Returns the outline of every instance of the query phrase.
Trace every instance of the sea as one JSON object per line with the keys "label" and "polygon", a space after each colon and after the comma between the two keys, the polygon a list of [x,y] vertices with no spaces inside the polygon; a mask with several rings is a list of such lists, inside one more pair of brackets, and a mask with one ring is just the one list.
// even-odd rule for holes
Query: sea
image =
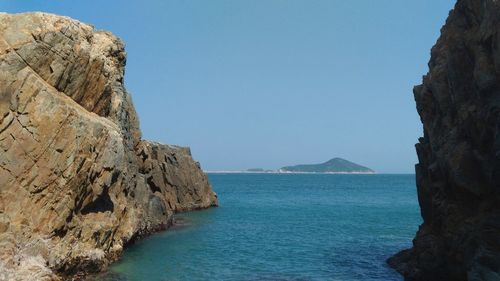
{"label": "sea", "polygon": [[134,244],[125,251],[122,260],[112,265],[107,273],[97,276],[95,280],[112,281],[180,281],[213,280],[272,281],[345,280],[382,281],[403,280],[401,276],[387,266],[385,260],[398,251],[409,247],[421,221],[417,199],[414,175],[358,174],[273,174],[222,174],[209,174],[209,179],[219,198],[220,207],[175,215],[179,225],[169,230],[151,236]]}

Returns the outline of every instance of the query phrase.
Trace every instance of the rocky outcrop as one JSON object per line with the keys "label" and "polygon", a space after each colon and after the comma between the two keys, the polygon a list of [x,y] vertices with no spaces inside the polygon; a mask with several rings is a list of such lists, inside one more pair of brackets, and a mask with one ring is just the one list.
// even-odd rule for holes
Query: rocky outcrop
{"label": "rocky outcrop", "polygon": [[500,280],[500,2],[493,0],[459,0],[442,30],[441,36],[432,50],[428,74],[424,77],[422,85],[415,87],[414,94],[418,109],[424,128],[424,135],[416,146],[419,160],[416,170],[418,196],[423,222],[414,240],[412,249],[403,251],[388,261],[409,280]]}
{"label": "rocky outcrop", "polygon": [[175,212],[209,207],[217,205],[217,199],[198,163],[194,162],[188,148],[163,145],[142,140],[137,117],[130,98],[123,85],[123,77],[126,58],[123,43],[108,32],[94,30],[92,26],[64,17],[41,13],[11,15],[0,13],[0,280],[45,280],[70,279],[83,272],[101,271],[110,262],[118,258],[126,244],[141,236],[168,227]]}

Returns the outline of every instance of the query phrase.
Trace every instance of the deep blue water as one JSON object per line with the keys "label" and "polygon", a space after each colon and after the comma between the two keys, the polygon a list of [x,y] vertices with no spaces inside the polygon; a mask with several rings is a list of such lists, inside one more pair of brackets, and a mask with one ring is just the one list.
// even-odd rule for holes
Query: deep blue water
{"label": "deep blue water", "polygon": [[421,221],[416,196],[414,175],[350,175],[300,174],[210,174],[209,178],[220,199],[220,208],[177,215],[187,222],[188,226],[160,233],[139,242],[126,250],[122,261],[112,266],[109,274],[102,276],[100,280],[146,280],[150,281],[201,280],[376,280],[385,281],[403,279],[385,264],[385,259],[399,250],[409,247],[412,239]]}

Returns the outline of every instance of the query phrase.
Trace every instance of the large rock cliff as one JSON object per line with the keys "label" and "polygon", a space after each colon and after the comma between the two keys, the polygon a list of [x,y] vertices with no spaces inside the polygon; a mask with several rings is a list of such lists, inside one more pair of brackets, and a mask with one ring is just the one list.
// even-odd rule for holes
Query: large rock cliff
{"label": "large rock cliff", "polygon": [[118,258],[126,244],[143,235],[168,227],[175,212],[209,207],[217,205],[217,199],[199,165],[192,159],[188,148],[158,144],[142,140],[137,117],[130,98],[123,85],[123,79],[126,56],[122,42],[108,32],[94,30],[92,26],[64,17],[41,13],[11,15],[0,13],[0,280],[52,280],[73,278],[75,274],[102,270],[112,261]]}
{"label": "large rock cliff", "polygon": [[424,135],[416,146],[419,162],[416,167],[417,189],[423,222],[414,240],[412,249],[403,251],[388,261],[409,280],[500,280],[500,0],[459,0],[442,29],[441,36],[432,50],[428,73],[423,79],[423,84],[414,88],[414,96],[424,129]]}

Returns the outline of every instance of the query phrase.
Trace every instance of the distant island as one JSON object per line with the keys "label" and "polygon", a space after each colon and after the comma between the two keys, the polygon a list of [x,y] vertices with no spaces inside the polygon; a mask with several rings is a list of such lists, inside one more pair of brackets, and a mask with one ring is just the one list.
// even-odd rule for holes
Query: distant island
{"label": "distant island", "polygon": [[371,169],[338,157],[330,160],[326,162],[319,164],[304,164],[292,166],[288,166],[273,170],[269,169],[257,168],[253,168],[245,170],[234,170],[212,171],[204,171],[210,173],[275,173],[317,173],[340,174],[373,174],[376,172]]}
{"label": "distant island", "polygon": [[376,173],[371,169],[341,158],[334,158],[326,162],[319,164],[303,164],[299,165],[282,167],[279,171],[285,173],[289,172],[292,173],[350,173],[369,174]]}

